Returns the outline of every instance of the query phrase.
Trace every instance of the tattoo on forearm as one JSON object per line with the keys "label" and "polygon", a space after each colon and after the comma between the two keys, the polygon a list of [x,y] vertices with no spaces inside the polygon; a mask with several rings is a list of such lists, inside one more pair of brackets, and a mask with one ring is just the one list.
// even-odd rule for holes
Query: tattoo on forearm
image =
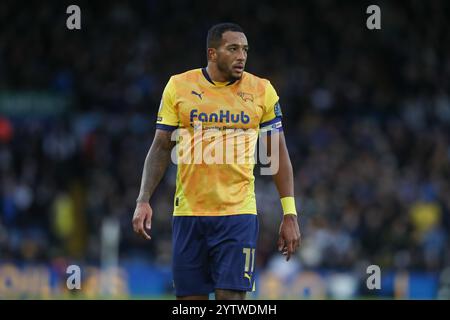
{"label": "tattoo on forearm", "polygon": [[145,160],[141,183],[140,192],[136,202],[148,202],[156,187],[159,183],[163,176],[169,164],[171,151],[168,149],[163,147],[157,143],[153,144],[148,153]]}

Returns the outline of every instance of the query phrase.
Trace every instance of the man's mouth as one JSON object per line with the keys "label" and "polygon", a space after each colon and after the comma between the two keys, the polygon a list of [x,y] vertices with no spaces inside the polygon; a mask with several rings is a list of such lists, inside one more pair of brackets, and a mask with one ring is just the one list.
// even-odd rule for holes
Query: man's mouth
{"label": "man's mouth", "polygon": [[244,69],[244,65],[235,65],[234,67],[233,65],[233,70],[238,72],[242,72]]}

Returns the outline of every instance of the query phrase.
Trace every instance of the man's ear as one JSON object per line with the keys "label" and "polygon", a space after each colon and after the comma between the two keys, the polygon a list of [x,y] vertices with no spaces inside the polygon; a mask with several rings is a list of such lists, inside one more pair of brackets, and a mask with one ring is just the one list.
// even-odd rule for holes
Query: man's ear
{"label": "man's ear", "polygon": [[217,56],[217,52],[215,48],[208,48],[207,50],[208,60],[214,62],[216,62]]}

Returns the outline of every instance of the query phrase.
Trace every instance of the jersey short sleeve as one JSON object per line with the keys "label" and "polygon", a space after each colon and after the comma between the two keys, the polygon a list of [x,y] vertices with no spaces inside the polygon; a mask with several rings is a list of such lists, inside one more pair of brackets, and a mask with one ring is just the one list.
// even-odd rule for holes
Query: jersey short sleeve
{"label": "jersey short sleeve", "polygon": [[282,131],[282,124],[281,120],[282,116],[281,108],[279,102],[279,98],[273,86],[268,82],[266,86],[264,101],[264,113],[261,120],[260,125],[260,131],[263,132],[275,130]]}
{"label": "jersey short sleeve", "polygon": [[173,131],[178,127],[179,123],[179,117],[175,107],[176,101],[176,93],[172,78],[170,78],[163,92],[162,98],[160,104],[157,116],[157,121],[156,128],[168,131]]}

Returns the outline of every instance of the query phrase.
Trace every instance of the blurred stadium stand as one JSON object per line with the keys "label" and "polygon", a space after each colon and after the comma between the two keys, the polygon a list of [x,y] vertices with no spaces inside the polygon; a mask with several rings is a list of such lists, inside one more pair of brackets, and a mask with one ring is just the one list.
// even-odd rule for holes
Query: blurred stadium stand
{"label": "blurred stadium stand", "polygon": [[[303,241],[297,256],[286,265],[275,249],[281,210],[276,189],[269,177],[257,177],[257,199],[261,228],[259,248],[257,252],[258,290],[252,297],[289,298],[354,298],[359,297],[448,298],[450,254],[450,35],[448,26],[450,7],[448,1],[377,2],[382,11],[382,30],[370,31],[365,27],[367,6],[359,1],[295,1],[198,2],[149,0],[145,1],[78,1],[82,14],[82,30],[70,31],[65,28],[67,3],[0,1],[0,297],[48,297],[65,295],[65,265],[84,264],[82,297],[165,297],[172,294],[170,273],[171,251],[171,215],[176,168],[172,166],[152,199],[154,215],[151,243],[143,241],[133,233],[131,223],[143,162],[153,137],[157,110],[163,88],[170,75],[205,65],[205,35],[211,24],[228,20],[239,23],[245,29],[251,47],[247,71],[271,80],[279,94],[284,116],[284,126],[293,165]],[[378,264],[382,271],[382,290],[369,291],[365,286],[367,265]],[[114,270],[117,260],[120,268],[110,279],[114,289],[101,291],[99,270]],[[102,225],[109,220],[106,236],[102,237]],[[117,231],[119,238],[108,237]]]}

